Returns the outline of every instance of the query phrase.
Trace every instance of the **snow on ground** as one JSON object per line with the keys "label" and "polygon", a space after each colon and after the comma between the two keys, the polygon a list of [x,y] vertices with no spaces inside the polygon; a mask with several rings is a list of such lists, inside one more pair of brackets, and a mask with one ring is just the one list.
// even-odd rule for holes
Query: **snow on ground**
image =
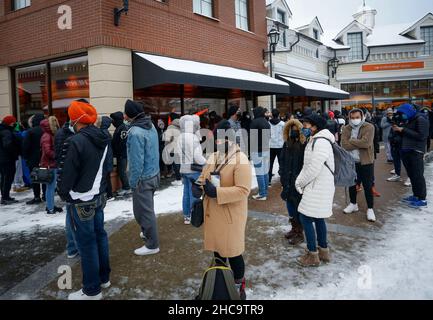
{"label": "snow on ground", "polygon": [[[433,299],[433,211],[431,206],[433,202],[433,163],[426,166],[426,178],[428,186],[428,200],[431,208],[416,210],[397,204],[392,216],[383,229],[385,236],[383,240],[344,239],[344,236],[335,235],[334,239],[351,244],[351,249],[334,251],[335,260],[331,264],[311,269],[303,269],[286,261],[293,261],[301,252],[288,251],[283,248],[275,250],[280,250],[278,259],[270,259],[262,266],[250,268],[247,272],[247,277],[254,279],[253,288],[248,290],[250,299],[286,299],[290,300],[301,299],[315,300],[328,299]],[[263,252],[258,254],[268,254]]]}
{"label": "snow on ground", "polygon": [[[9,206],[0,207],[0,240],[2,234],[21,233],[30,234],[36,230],[64,227],[65,221],[65,215],[64,213],[53,216],[46,215],[45,206],[29,206],[24,203],[31,199],[32,195],[31,191],[26,192],[13,194],[14,197],[21,202],[17,204]],[[182,211],[182,202],[183,186],[177,186],[173,185],[155,193],[155,210],[157,214],[164,214]],[[105,222],[117,219],[133,219],[132,202],[132,198],[123,200],[119,200],[108,202],[105,211]],[[256,179],[253,179],[252,187],[256,189],[257,185]],[[279,169],[277,164],[274,171]],[[56,201],[60,200],[56,196]],[[254,175],[254,168],[252,170]]]}

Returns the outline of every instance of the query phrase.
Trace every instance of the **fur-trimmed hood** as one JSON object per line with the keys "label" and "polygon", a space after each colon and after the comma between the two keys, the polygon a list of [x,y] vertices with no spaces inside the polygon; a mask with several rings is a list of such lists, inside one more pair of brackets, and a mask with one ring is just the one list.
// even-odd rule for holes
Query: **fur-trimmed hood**
{"label": "fur-trimmed hood", "polygon": [[304,134],[302,132],[303,125],[302,124],[298,119],[290,119],[286,124],[284,128],[283,135],[285,143],[286,142],[289,140],[291,132],[291,128],[295,125],[298,129],[300,133],[300,142],[303,144],[305,144],[307,139],[306,138]]}
{"label": "fur-trimmed hood", "polygon": [[40,125],[44,133],[47,133],[53,136],[55,136],[56,133],[60,126],[59,125],[57,118],[53,116],[51,116],[47,119],[45,119],[40,122]]}

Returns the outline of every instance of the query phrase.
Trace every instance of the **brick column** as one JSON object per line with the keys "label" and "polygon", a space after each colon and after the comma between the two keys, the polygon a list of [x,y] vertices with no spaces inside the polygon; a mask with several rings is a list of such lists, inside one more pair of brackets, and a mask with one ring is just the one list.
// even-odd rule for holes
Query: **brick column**
{"label": "brick column", "polygon": [[0,119],[2,119],[5,115],[12,114],[12,96],[10,78],[11,80],[9,68],[0,66]]}

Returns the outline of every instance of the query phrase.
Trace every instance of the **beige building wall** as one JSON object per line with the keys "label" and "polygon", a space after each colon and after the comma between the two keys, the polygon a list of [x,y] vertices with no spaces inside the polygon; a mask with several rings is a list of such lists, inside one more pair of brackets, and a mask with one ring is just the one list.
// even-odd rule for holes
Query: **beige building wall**
{"label": "beige building wall", "polygon": [[131,51],[127,49],[107,47],[97,47],[88,49],[89,69],[90,95],[90,102],[97,110],[99,114],[108,115],[117,111],[123,111],[125,103],[127,99],[133,99],[132,57]]}
{"label": "beige building wall", "polygon": [[11,79],[10,74],[9,68],[7,67],[1,67],[0,65],[0,121],[5,116],[9,114],[12,114],[12,96],[10,80]]}

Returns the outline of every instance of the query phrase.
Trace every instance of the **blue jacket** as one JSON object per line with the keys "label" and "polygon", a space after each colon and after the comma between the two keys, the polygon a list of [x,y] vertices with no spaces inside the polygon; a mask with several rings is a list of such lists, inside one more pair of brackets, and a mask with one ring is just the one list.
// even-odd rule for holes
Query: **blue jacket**
{"label": "blue jacket", "polygon": [[156,176],[159,174],[159,143],[157,130],[152,123],[151,118],[143,114],[140,115],[132,122],[130,130],[128,131],[127,146],[127,152],[129,168],[129,179],[131,188],[135,189],[137,187],[139,180],[147,180]]}

